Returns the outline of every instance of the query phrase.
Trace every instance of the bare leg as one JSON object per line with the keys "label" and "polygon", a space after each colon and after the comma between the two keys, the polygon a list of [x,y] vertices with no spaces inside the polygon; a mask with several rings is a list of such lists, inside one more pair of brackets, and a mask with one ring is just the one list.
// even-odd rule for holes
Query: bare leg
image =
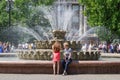
{"label": "bare leg", "polygon": [[53,73],[55,76],[56,72],[56,62],[53,62]]}
{"label": "bare leg", "polygon": [[59,68],[60,66],[59,61],[57,61],[57,74],[59,74]]}

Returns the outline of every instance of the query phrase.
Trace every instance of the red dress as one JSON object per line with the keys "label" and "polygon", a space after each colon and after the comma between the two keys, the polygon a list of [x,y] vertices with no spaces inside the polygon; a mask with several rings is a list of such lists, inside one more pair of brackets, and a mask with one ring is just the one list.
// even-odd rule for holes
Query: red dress
{"label": "red dress", "polygon": [[56,61],[60,61],[60,51],[61,47],[60,43],[57,42],[56,41],[52,47],[53,51],[53,61],[55,62]]}
{"label": "red dress", "polygon": [[60,61],[60,52],[53,52],[53,61]]}

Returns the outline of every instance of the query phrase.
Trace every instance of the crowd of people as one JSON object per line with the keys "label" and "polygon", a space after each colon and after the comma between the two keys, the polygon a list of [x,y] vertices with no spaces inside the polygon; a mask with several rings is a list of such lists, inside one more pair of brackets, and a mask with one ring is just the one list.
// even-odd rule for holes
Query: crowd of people
{"label": "crowd of people", "polygon": [[101,49],[103,52],[104,53],[120,53],[120,44],[118,43],[112,43],[107,45],[106,43],[101,43],[101,45],[100,43],[98,47],[100,51]]}
{"label": "crowd of people", "polygon": [[[115,43],[107,44],[103,42],[103,43],[98,44],[100,45],[88,43],[82,44],[82,46],[81,51],[85,51],[96,50],[100,50],[104,53],[120,53],[120,43]],[[8,42],[1,42],[0,40],[0,53],[3,53],[14,52],[15,46],[11,44]],[[21,44],[17,44],[19,45],[15,48],[18,49],[35,49],[35,45],[32,43],[23,43]]]}
{"label": "crowd of people", "polygon": [[18,49],[34,49],[35,47],[36,46],[32,43],[24,43],[22,44],[18,44]]}
{"label": "crowd of people", "polygon": [[8,42],[1,42],[0,40],[0,53],[7,53],[14,52],[16,48],[17,49],[35,49],[35,45],[33,43],[29,43],[19,44],[16,46]]}
{"label": "crowd of people", "polygon": [[84,51],[96,50],[100,50],[104,53],[120,53],[120,44],[118,43],[110,43],[112,44],[100,43],[99,45],[93,44],[89,44],[85,43],[84,45],[83,43],[81,50]]}
{"label": "crowd of people", "polygon": [[14,46],[15,45],[12,45],[8,42],[1,42],[0,40],[0,53],[4,53],[13,52]]}

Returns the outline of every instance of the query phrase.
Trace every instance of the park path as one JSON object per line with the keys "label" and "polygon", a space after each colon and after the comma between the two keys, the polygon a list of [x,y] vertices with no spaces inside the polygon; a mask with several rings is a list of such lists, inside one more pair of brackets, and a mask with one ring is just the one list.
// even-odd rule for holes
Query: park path
{"label": "park path", "polygon": [[55,75],[49,74],[51,75],[47,74],[0,74],[0,80],[120,80],[120,75],[118,74],[86,74],[72,75],[63,76],[61,75]]}

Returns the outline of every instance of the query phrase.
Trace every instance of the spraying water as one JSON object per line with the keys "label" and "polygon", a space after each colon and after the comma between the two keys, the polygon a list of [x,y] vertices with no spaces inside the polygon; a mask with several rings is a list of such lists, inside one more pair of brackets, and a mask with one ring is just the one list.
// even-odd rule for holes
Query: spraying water
{"label": "spraying water", "polygon": [[42,5],[42,6],[33,7],[34,12],[30,15],[33,16],[38,12],[41,11],[44,13],[44,18],[48,19],[51,26],[52,27],[46,27],[44,28],[40,26],[35,26],[31,28],[27,27],[23,27],[20,25],[19,25],[16,27],[14,27],[15,30],[21,32],[21,33],[25,33],[29,35],[31,35],[37,40],[49,40],[53,38],[53,36],[51,32],[54,30],[62,30],[67,32],[65,37],[67,41],[68,40],[72,40],[79,41],[90,32],[94,30],[95,29],[92,29],[88,31],[84,34],[83,35],[79,35],[80,32],[81,31],[72,26],[69,26],[70,23],[72,23],[72,18],[74,14],[74,10],[72,10],[72,7],[68,7],[68,5],[66,1],[62,2],[62,3],[61,5],[60,0],[58,0],[58,2],[51,6],[46,6]]}
{"label": "spraying water", "polygon": [[62,6],[61,4],[57,4],[57,7],[55,3],[53,6],[39,6],[38,9],[42,11],[44,11],[42,12],[46,15],[44,17],[48,19],[51,25],[53,31],[54,30],[62,30],[67,31],[68,28],[71,28],[67,25],[71,22],[72,15],[73,17],[74,11],[73,12],[72,8],[67,8],[67,4],[66,3],[62,3]]}

